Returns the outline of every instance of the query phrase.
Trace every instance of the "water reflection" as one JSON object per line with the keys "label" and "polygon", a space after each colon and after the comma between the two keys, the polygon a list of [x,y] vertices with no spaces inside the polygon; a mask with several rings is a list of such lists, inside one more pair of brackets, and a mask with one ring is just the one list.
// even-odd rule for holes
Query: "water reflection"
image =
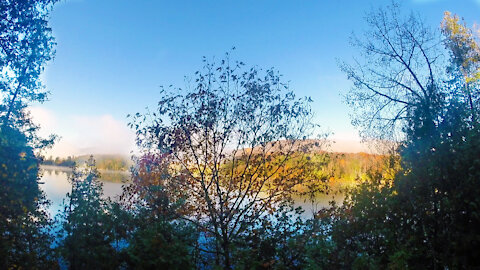
{"label": "water reflection", "polygon": [[[52,217],[58,213],[62,208],[63,200],[66,198],[66,194],[71,191],[71,185],[68,179],[72,172],[71,168],[52,166],[41,166],[42,174],[40,188],[44,191],[51,204],[48,210]],[[128,182],[130,178],[129,173],[125,172],[111,171],[100,171],[101,175],[100,179],[103,184],[104,197],[108,197],[115,199],[122,191],[122,185]]]}
{"label": "water reflection", "polygon": [[[49,209],[50,216],[54,216],[61,210],[63,201],[65,198],[67,193],[71,191],[71,185],[68,179],[72,171],[71,169],[63,167],[51,166],[42,166],[43,175],[41,179],[42,184],[40,186],[45,192],[47,197],[51,202]],[[301,206],[305,211],[301,216],[305,218],[311,218],[315,212],[324,207],[328,207],[330,202],[333,200],[338,204],[342,203],[345,196],[340,193],[332,193],[328,194],[318,194],[313,202],[307,198],[298,196],[293,198],[294,200],[295,207]],[[101,180],[103,184],[104,197],[108,197],[115,199],[122,191],[122,186],[130,180],[130,176],[128,172],[108,171],[101,171]]]}
{"label": "water reflection", "polygon": [[333,192],[328,194],[317,194],[313,200],[308,197],[302,196],[294,196],[293,199],[295,207],[301,207],[305,211],[302,215],[303,218],[312,218],[314,214],[318,212],[320,209],[324,208],[329,207],[331,202],[334,201],[337,205],[341,205],[345,198],[345,194],[338,192]]}

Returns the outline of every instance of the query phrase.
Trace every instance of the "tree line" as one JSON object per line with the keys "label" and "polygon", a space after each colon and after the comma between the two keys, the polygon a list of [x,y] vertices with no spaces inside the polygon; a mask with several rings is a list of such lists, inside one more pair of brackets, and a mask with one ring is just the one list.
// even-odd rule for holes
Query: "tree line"
{"label": "tree line", "polygon": [[[243,62],[232,60],[230,53],[216,63],[203,59],[203,68],[194,74],[191,84],[182,89],[173,87],[163,88],[157,109],[131,115],[129,126],[137,132],[136,141],[141,154],[134,159],[131,182],[116,202],[104,197],[95,159],[89,159],[85,168],[75,168],[70,177],[71,187],[59,216],[53,221],[46,213],[47,199],[38,186],[40,159],[36,151],[54,143],[55,136],[45,139],[37,137],[36,129],[25,109],[30,101],[43,101],[46,96],[38,78],[45,64],[53,55],[54,42],[48,23],[48,15],[56,1],[7,1],[0,4],[2,26],[0,64],[5,72],[0,76],[2,95],[0,135],[0,173],[2,184],[0,190],[0,265],[6,269],[27,268],[118,269],[387,269],[427,268],[469,269],[480,267],[477,253],[480,243],[479,187],[480,171],[479,97],[480,51],[476,34],[457,16],[446,11],[440,29],[431,29],[415,14],[404,15],[397,4],[373,10],[367,15],[368,31],[353,39],[353,43],[361,53],[359,59],[341,64],[342,69],[354,85],[345,98],[354,111],[352,120],[365,138],[394,142],[389,154],[364,163],[355,156],[322,155],[315,152],[326,138],[312,122],[312,99],[296,96],[275,69],[248,68]],[[307,194],[331,192],[330,179],[343,174],[363,180],[348,191],[346,200],[340,206],[334,202],[307,220],[300,216],[302,208],[294,208],[292,197],[297,192]],[[329,159],[339,160],[329,169]]]}
{"label": "tree line", "polygon": [[[122,171],[128,171],[130,166],[130,162],[125,158],[119,155],[96,155],[95,157],[97,169],[103,170]],[[51,155],[49,158],[43,158],[40,163],[43,165],[57,166],[66,167],[83,166],[88,160],[90,156],[88,155],[83,155],[81,156],[67,156],[66,158],[56,157],[55,156],[55,160]]]}

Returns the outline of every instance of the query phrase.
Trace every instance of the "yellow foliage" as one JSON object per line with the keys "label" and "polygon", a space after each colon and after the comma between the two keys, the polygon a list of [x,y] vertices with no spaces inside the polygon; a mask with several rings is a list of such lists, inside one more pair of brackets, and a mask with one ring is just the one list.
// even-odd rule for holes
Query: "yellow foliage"
{"label": "yellow foliage", "polygon": [[444,12],[444,18],[441,24],[442,30],[447,39],[446,43],[453,55],[455,63],[459,66],[465,78],[466,83],[472,83],[480,80],[480,48],[477,40],[478,38],[472,30],[466,26],[464,22],[456,15],[452,15],[449,11]]}

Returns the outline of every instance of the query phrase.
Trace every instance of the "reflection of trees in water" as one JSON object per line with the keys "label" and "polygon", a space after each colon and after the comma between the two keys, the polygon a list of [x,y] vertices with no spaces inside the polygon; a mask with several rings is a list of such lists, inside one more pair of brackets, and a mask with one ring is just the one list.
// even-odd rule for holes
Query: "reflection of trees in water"
{"label": "reflection of trees in water", "polygon": [[46,175],[51,176],[52,174],[52,170],[42,170],[42,175],[45,176]]}
{"label": "reflection of trees in water", "polygon": [[126,172],[120,171],[100,171],[100,180],[102,181],[118,183],[125,183],[129,181],[130,179],[130,174]]}
{"label": "reflection of trees in water", "polygon": [[[110,182],[117,183],[125,183],[129,181],[130,179],[130,173],[122,171],[109,171],[99,170],[100,172],[100,181]],[[53,175],[58,176],[61,174],[65,174],[65,176],[68,180],[71,176],[72,172],[71,168],[67,168],[55,166],[42,166],[42,169],[43,173],[49,175],[47,176],[51,176]]]}

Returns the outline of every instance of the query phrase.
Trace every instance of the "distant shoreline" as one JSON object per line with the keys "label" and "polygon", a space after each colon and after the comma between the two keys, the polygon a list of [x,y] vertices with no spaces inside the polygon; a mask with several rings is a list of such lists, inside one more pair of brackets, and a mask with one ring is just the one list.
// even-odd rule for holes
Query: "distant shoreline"
{"label": "distant shoreline", "polygon": [[[64,166],[48,165],[40,164],[40,169],[47,170],[51,170],[68,171],[72,171],[73,169],[73,168],[68,166]],[[130,171],[126,170],[114,170],[98,169],[99,172],[104,173],[119,173],[126,174],[130,175]]]}

